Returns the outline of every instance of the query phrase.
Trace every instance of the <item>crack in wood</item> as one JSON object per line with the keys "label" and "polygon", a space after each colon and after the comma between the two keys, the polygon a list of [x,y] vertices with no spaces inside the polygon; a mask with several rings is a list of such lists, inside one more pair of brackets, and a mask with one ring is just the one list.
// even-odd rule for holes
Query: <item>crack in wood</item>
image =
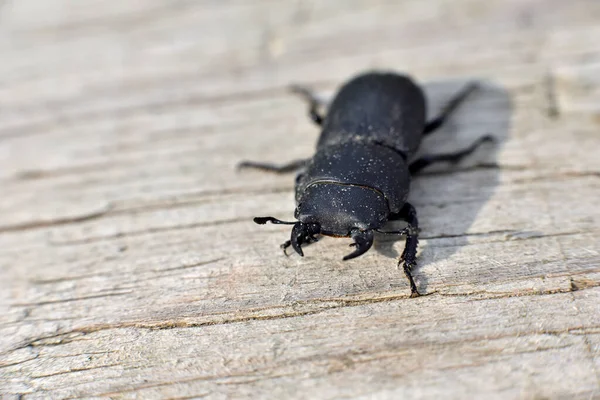
{"label": "crack in wood", "polygon": [[26,363],[30,361],[34,360],[40,357],[39,353],[34,356],[20,361],[9,363],[0,363],[0,369],[2,368],[6,368],[15,366]]}
{"label": "crack in wood", "polygon": [[[494,237],[502,234],[502,239],[485,241],[485,243],[497,243],[509,241],[520,241],[531,240],[555,237],[581,235],[600,233],[600,231],[591,230],[567,232],[559,232],[549,233],[525,231],[507,230],[494,230],[486,232],[469,232],[458,234],[442,234],[429,236],[420,234],[419,239],[424,240],[434,240],[432,241],[447,239],[477,237]],[[399,239],[384,239],[387,237],[382,235],[379,240],[383,243],[390,242],[395,242]],[[436,247],[439,246],[435,244],[432,246]]]}
{"label": "crack in wood", "polygon": [[213,264],[226,259],[225,257],[220,257],[222,258],[217,258],[190,264],[173,267],[161,269],[158,269],[157,272],[173,271],[178,270],[188,269]]}
{"label": "crack in wood", "polygon": [[183,224],[174,226],[150,228],[145,230],[126,232],[119,233],[112,235],[89,237],[80,240],[60,241],[49,241],[49,244],[53,246],[66,246],[86,244],[124,238],[125,237],[136,237],[150,235],[156,233],[169,232],[215,226],[237,223],[246,221],[251,222],[253,217],[241,217],[239,218],[235,218],[219,220],[207,222],[202,222],[187,224]]}
{"label": "crack in wood", "polygon": [[99,219],[108,214],[110,210],[110,206],[102,210],[93,212],[92,212],[78,216],[69,217],[65,217],[44,221],[45,220],[28,222],[19,224],[0,226],[0,233],[16,232],[28,230],[53,227],[86,222]]}
{"label": "crack in wood", "polygon": [[61,375],[65,375],[73,373],[87,371],[91,371],[99,369],[104,369],[114,367],[118,367],[123,366],[117,362],[113,364],[109,364],[91,367],[75,368],[66,371],[62,371],[48,374],[35,375],[31,375],[31,379],[39,379],[57,376]]}
{"label": "crack in wood", "polygon": [[[110,203],[102,210],[78,216],[58,218],[46,221],[34,221],[11,225],[0,226],[0,233],[16,232],[75,224],[87,222],[114,215],[127,215],[139,212],[147,212],[160,210],[173,209],[206,203],[210,197],[217,197],[225,195],[242,195],[287,193],[293,190],[290,186],[283,187],[252,189],[245,188],[241,189],[230,189],[210,191],[204,191],[194,195],[199,198],[191,200],[164,202],[158,201],[153,204],[129,207],[120,207],[115,203]],[[528,183],[550,179],[569,178],[600,177],[600,171],[565,171],[558,173],[513,180],[513,183]],[[526,167],[505,166],[501,167],[495,164],[486,165],[482,164],[471,167],[446,171],[423,173],[422,177],[428,177],[461,173],[466,173],[489,169],[514,170],[525,170]],[[131,236],[162,231],[159,227],[145,231],[95,238],[91,238],[80,241],[60,242],[51,243],[57,245],[86,243],[96,240],[103,240],[125,236]],[[203,226],[217,225],[229,221],[238,223],[240,219],[216,221],[198,224],[182,225],[181,229],[193,228]],[[170,227],[165,230],[173,230],[180,229],[180,227]]]}
{"label": "crack in wood", "polygon": [[120,291],[108,293],[84,296],[73,298],[53,300],[42,301],[38,302],[24,303],[13,303],[9,306],[14,307],[30,307],[41,306],[45,305],[67,303],[77,301],[109,297],[122,296],[128,294],[133,293],[133,291]]}
{"label": "crack in wood", "polygon": [[552,119],[556,119],[560,117],[560,111],[557,99],[556,90],[556,81],[555,77],[550,70],[546,75],[544,82],[545,95],[546,101],[546,112],[548,117]]}
{"label": "crack in wood", "polygon": [[[402,294],[369,298],[345,298],[313,299],[295,302],[291,305],[268,307],[244,310],[244,315],[235,315],[238,313],[219,313],[223,316],[218,319],[208,319],[204,321],[177,320],[165,321],[137,321],[107,324],[100,324],[76,328],[68,331],[26,341],[8,352],[28,347],[51,346],[61,345],[89,334],[107,330],[131,328],[149,330],[163,330],[193,328],[199,328],[207,326],[235,324],[244,322],[274,320],[300,317],[319,314],[325,312],[346,307],[351,307],[410,299],[410,295]],[[539,290],[532,289],[507,292],[475,291],[459,293],[446,293],[435,291],[419,298],[409,301],[418,301],[430,296],[455,297],[462,297],[471,301],[485,301],[520,297],[543,296],[571,293],[572,289],[570,287]],[[600,286],[600,281],[577,290],[589,290]],[[594,327],[588,327],[568,328],[572,331],[598,328]],[[274,311],[277,310],[284,310],[275,314],[264,314],[264,311]],[[213,318],[219,314],[213,314],[209,316]],[[481,298],[482,294],[488,297]]]}
{"label": "crack in wood", "polygon": [[[346,367],[351,367],[355,364],[375,362],[384,359],[393,359],[406,356],[406,352],[418,349],[444,348],[479,343],[489,343],[496,340],[541,336],[547,335],[557,337],[564,335],[570,335],[581,328],[574,327],[568,329],[519,331],[505,334],[489,335],[467,338],[459,340],[433,341],[427,341],[419,343],[410,342],[399,348],[393,348],[387,347],[376,352],[351,351],[340,354],[319,355],[290,360],[277,365],[279,372],[295,364],[301,364],[308,361],[319,361],[328,365],[335,360],[349,361]],[[264,374],[274,367],[255,368],[225,375],[208,375],[137,385],[133,387],[121,388],[117,391],[94,393],[93,396],[106,397],[153,388],[184,384],[199,381],[213,381],[218,384],[241,384],[268,379],[274,379],[282,377],[295,376],[297,372],[280,372],[276,374]],[[572,344],[553,346],[542,346],[533,350],[516,351],[515,354],[535,353],[570,348]],[[442,370],[447,370],[474,367],[474,362],[439,368]],[[499,348],[497,352],[489,352],[481,355],[485,360],[486,365],[490,363],[489,356],[493,354],[506,354],[503,348]]]}
{"label": "crack in wood", "polygon": [[[124,118],[140,112],[146,113],[150,109],[156,112],[162,112],[179,107],[188,107],[204,105],[217,105],[231,103],[246,103],[253,100],[273,99],[277,96],[289,96],[287,86],[276,87],[212,95],[194,94],[174,99],[154,100],[150,102],[143,102],[139,104],[122,106],[96,111],[65,111],[64,107],[70,104],[64,101],[53,103],[46,102],[40,106],[45,110],[52,109],[58,109],[61,113],[53,113],[52,117],[14,128],[0,129],[0,139],[9,139],[35,136],[47,133],[47,126],[58,125],[67,117],[71,126],[81,122],[87,125],[106,118],[106,115],[111,115],[111,118]],[[72,102],[78,108],[86,99],[77,98]],[[196,81],[200,78],[196,72],[194,76]],[[20,112],[28,112],[22,106]],[[35,105],[28,108],[35,110]]]}

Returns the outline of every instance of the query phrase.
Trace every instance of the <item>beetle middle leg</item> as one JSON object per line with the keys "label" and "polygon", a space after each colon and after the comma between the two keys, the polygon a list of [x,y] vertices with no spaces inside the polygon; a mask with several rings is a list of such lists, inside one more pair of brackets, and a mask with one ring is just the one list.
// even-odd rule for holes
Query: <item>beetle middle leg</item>
{"label": "beetle middle leg", "polygon": [[429,134],[433,132],[446,122],[449,117],[470,94],[477,89],[478,85],[475,83],[470,83],[453,97],[447,104],[443,109],[439,115],[432,120],[427,123],[424,130],[423,135]]}
{"label": "beetle middle leg", "polygon": [[297,94],[307,101],[309,105],[309,116],[313,122],[319,126],[321,126],[325,117],[325,116],[319,113],[318,109],[320,105],[319,101],[312,91],[302,86],[296,85],[291,85],[290,89],[293,93]]}
{"label": "beetle middle leg", "polygon": [[413,175],[419,172],[426,167],[437,162],[448,162],[457,163],[474,152],[480,145],[486,142],[494,142],[495,138],[489,134],[481,137],[470,146],[464,149],[452,153],[425,155],[417,159],[410,164],[409,167],[410,174]]}
{"label": "beetle middle leg", "polygon": [[294,172],[304,167],[310,159],[300,159],[298,160],[294,160],[288,163],[281,165],[266,163],[257,162],[251,161],[246,161],[240,162],[237,166],[238,169],[242,169],[247,168],[254,169],[281,174],[289,173]]}

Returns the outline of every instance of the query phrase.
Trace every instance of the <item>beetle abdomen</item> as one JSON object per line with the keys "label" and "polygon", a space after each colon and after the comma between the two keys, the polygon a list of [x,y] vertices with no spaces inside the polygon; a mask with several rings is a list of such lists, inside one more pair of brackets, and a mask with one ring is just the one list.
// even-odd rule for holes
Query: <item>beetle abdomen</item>
{"label": "beetle abdomen", "polygon": [[421,136],[414,132],[423,132],[426,122],[426,101],[422,90],[408,77],[391,73],[377,73],[373,72],[357,76],[344,85],[331,103],[323,125],[323,130],[317,146],[318,149],[331,145],[358,138],[369,142],[380,143],[397,150],[409,158],[415,153],[420,144]]}

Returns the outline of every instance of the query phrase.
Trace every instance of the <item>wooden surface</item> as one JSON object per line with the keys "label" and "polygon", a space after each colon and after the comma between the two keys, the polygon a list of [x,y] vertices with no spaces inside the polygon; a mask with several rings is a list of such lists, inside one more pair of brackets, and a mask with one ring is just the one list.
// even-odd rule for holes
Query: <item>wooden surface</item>
{"label": "wooden surface", "polygon": [[[600,4],[597,0],[266,1],[193,1],[6,0],[0,3],[0,391],[10,398],[363,398],[600,399]],[[379,237],[375,248],[355,261],[341,262],[350,240],[326,238],[305,250],[306,257],[284,257],[277,246],[290,235],[287,227],[253,225],[253,215],[293,216],[293,177],[235,171],[235,163],[243,159],[281,162],[311,155],[319,131],[307,119],[305,105],[285,90],[290,82],[312,86],[326,98],[348,77],[369,67],[409,72],[426,86],[433,113],[468,80],[478,79],[483,86],[439,133],[426,141],[424,152],[462,148],[484,132],[502,138],[498,146],[485,149],[452,172],[434,167],[413,183],[411,199],[421,218],[422,236],[416,280],[425,297],[410,300],[408,284],[395,263],[404,241]]]}

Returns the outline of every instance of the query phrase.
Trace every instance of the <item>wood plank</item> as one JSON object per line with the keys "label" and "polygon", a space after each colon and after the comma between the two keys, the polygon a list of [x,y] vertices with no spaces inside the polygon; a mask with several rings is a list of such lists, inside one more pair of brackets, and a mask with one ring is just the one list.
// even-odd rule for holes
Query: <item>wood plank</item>
{"label": "wood plank", "polygon": [[[0,264],[0,394],[9,398],[419,398],[600,398],[600,157],[600,49],[600,3],[593,0],[404,1],[209,2],[23,0],[0,3]],[[482,86],[441,131],[424,142],[423,152],[457,149],[487,132],[501,139],[457,167],[432,167],[412,183],[411,200],[418,210],[422,228],[416,283],[427,296],[409,300],[408,285],[396,262],[404,242],[379,235],[372,250],[356,260],[341,262],[349,240],[327,238],[307,249],[305,258],[283,256],[277,246],[290,234],[286,227],[252,225],[253,215],[293,216],[293,177],[234,170],[242,158],[278,162],[310,156],[318,136],[301,101],[286,91],[290,82],[311,85],[326,99],[351,75],[371,67],[406,71],[424,84],[432,115],[467,81],[478,80]]]}

